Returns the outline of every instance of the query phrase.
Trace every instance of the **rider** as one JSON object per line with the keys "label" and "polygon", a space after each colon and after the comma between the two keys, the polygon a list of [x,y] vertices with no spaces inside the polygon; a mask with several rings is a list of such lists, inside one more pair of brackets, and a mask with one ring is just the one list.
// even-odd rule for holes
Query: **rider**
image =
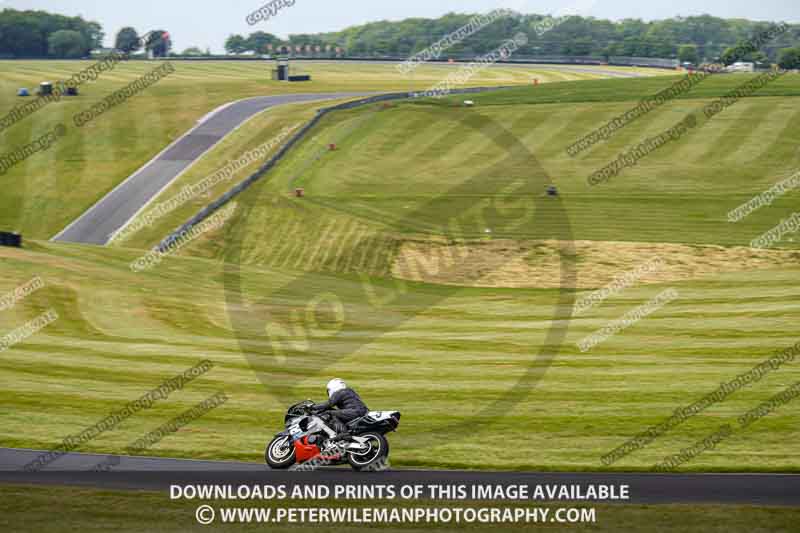
{"label": "rider", "polygon": [[346,383],[341,379],[336,378],[331,380],[327,385],[327,389],[329,400],[323,403],[313,405],[312,409],[318,412],[329,411],[334,425],[333,429],[337,431],[338,435],[333,438],[341,438],[346,432],[346,423],[363,416],[369,411],[367,407],[356,392],[352,389],[347,387]]}

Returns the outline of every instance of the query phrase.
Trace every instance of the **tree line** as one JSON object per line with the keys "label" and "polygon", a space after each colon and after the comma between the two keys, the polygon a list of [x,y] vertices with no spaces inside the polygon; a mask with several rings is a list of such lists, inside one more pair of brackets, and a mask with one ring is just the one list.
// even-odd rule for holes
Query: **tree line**
{"label": "tree line", "polygon": [[101,25],[95,22],[86,21],[81,17],[71,17],[39,11],[20,11],[12,9],[4,9],[0,14],[0,58],[40,58],[44,57],[67,58],[77,58],[87,56],[90,51],[101,47],[104,36]]}
{"label": "tree line", "polygon": [[[740,19],[724,19],[706,15],[646,22],[638,19],[615,21],[576,16],[559,19],[552,29],[542,32],[541,27],[549,27],[547,16],[515,14],[498,19],[445,51],[442,58],[483,55],[490,52],[518,33],[526,33],[529,42],[514,54],[523,57],[565,56],[569,57],[588,56],[607,59],[612,56],[673,58],[697,64],[705,62],[725,62],[737,45],[772,25],[768,22],[757,22]],[[228,54],[270,54],[290,52],[328,56],[340,55],[364,57],[406,57],[423,50],[443,37],[470,23],[475,15],[450,13],[436,19],[412,18],[397,22],[383,21],[350,27],[338,32],[310,34],[292,34],[286,40],[260,30],[247,36],[230,35],[224,46]],[[80,58],[101,47],[104,35],[101,24],[78,17],[69,17],[40,11],[5,9],[0,12],[0,58]],[[800,26],[796,25],[741,60],[768,63],[778,62],[783,68],[800,68]],[[141,35],[131,26],[117,32],[114,47],[128,54],[143,51],[155,58],[173,55],[171,38],[166,30],[154,30]],[[182,55],[211,55],[192,46]]]}
{"label": "tree line", "polygon": [[[474,56],[488,53],[510,38],[521,32],[528,36],[528,44],[520,48],[515,55],[528,57],[559,56],[588,56],[607,59],[614,56],[673,58],[695,63],[724,61],[736,45],[771,26],[770,22],[757,22],[740,19],[723,19],[708,15],[674,18],[648,22],[637,19],[611,21],[589,17],[573,16],[560,20],[550,31],[540,32],[548,16],[515,14],[497,20],[446,51],[444,57]],[[226,51],[230,54],[253,53],[266,55],[283,46],[294,50],[297,46],[342,47],[349,56],[374,57],[404,57],[417,53],[468,23],[476,15],[451,13],[436,19],[414,18],[396,22],[382,21],[355,26],[336,32],[313,34],[294,34],[284,41],[271,34],[259,32],[247,36],[231,35],[226,42]],[[782,50],[796,47],[800,41],[800,26],[796,25],[743,60],[766,62],[777,62]]]}
{"label": "tree line", "polygon": [[[86,20],[79,16],[71,17],[49,13],[44,11],[5,9],[0,12],[0,58],[38,58],[51,57],[59,59],[72,59],[86,57],[94,50],[102,49],[105,35],[99,23]],[[118,32],[115,42],[115,49],[129,54],[142,50],[156,57],[162,57],[170,54],[172,44],[168,32],[164,30],[154,30],[140,36],[134,28],[126,27]]]}

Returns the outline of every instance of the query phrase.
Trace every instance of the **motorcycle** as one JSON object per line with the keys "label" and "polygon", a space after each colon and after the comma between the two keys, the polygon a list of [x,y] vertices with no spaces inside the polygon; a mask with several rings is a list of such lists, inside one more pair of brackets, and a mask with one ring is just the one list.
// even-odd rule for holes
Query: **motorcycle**
{"label": "motorcycle", "polygon": [[312,409],[314,402],[307,400],[289,407],[284,419],[286,429],[275,436],[266,447],[265,456],[266,463],[273,469],[287,469],[296,465],[297,470],[305,466],[322,466],[343,464],[348,463],[356,471],[377,469],[386,464],[389,453],[389,445],[386,434],[397,429],[401,415],[399,411],[370,411],[365,415],[346,424],[344,435],[335,440],[337,433],[327,424],[332,420],[329,415],[314,413]]}

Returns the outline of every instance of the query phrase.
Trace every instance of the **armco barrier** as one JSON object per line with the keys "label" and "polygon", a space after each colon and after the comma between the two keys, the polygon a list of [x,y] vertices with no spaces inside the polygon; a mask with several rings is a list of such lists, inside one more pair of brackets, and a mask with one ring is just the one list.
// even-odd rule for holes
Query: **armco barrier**
{"label": "armco barrier", "polygon": [[[319,109],[316,115],[305,125],[270,159],[250,176],[230,189],[218,199],[211,203],[161,241],[157,247],[158,251],[164,252],[168,249],[170,244],[182,234],[207,218],[261,178],[278,163],[282,160],[292,147],[303,139],[314,126],[327,114],[334,111],[350,109],[383,101],[416,98],[420,97],[425,91],[416,92],[383,94],[352,101],[325,108]],[[450,91],[450,94],[470,94],[512,88],[512,86],[502,86],[498,87],[483,87],[467,88]]]}
{"label": "armco barrier", "polygon": [[644,57],[619,57],[613,56],[609,58],[608,64],[614,66],[620,66],[641,67],[650,68],[673,69],[677,68],[680,64],[679,60],[675,59],[650,58]]}

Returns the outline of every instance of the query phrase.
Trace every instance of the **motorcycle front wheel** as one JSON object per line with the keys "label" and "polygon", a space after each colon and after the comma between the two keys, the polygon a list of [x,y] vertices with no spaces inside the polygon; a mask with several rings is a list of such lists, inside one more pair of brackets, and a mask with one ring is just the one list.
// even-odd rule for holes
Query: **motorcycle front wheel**
{"label": "motorcycle front wheel", "polygon": [[290,437],[285,435],[278,435],[268,445],[265,452],[265,459],[267,464],[274,469],[286,469],[292,466],[296,461],[295,449]]}
{"label": "motorcycle front wheel", "polygon": [[367,439],[367,448],[358,452],[352,450],[348,452],[348,461],[351,467],[356,471],[371,470],[381,470],[385,469],[387,464],[386,460],[389,454],[389,444],[387,439],[382,434],[374,433],[368,433],[358,436]]}

